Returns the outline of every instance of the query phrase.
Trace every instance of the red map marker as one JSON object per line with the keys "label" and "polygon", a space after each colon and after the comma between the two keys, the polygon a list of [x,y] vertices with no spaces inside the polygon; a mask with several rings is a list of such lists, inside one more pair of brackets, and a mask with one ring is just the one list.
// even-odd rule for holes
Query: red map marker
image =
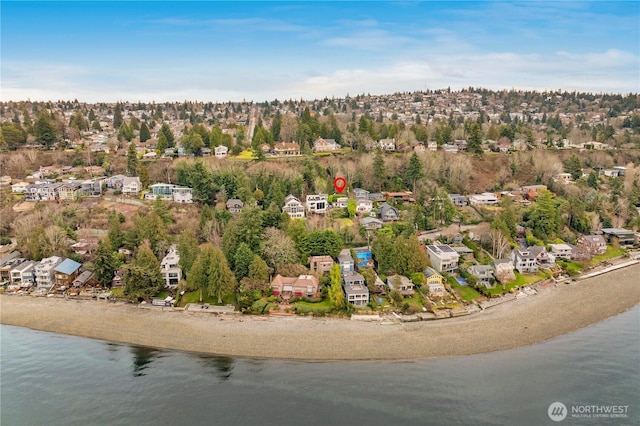
{"label": "red map marker", "polygon": [[347,183],[345,179],[342,177],[338,177],[334,179],[334,186],[335,190],[339,193],[342,193],[346,187]]}

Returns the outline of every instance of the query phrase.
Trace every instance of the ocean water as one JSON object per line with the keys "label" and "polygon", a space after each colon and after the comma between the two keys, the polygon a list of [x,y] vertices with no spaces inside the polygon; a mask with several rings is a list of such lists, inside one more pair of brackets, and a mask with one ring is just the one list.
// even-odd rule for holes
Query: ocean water
{"label": "ocean water", "polygon": [[[426,360],[395,362],[312,362],[232,358],[132,346],[44,332],[4,325],[0,326],[0,422],[2,426],[25,425],[450,425],[640,424],[640,305],[631,310],[594,325],[540,344],[487,354]],[[572,407],[597,406],[626,406],[624,417],[572,417]],[[547,412],[549,405],[557,401],[564,403],[570,415],[560,422],[553,422]]]}

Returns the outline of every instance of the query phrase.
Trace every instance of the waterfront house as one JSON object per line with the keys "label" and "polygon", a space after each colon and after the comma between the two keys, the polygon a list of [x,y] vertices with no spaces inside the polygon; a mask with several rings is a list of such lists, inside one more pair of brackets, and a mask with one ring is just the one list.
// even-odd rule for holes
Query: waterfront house
{"label": "waterfront house", "polygon": [[291,218],[305,218],[305,208],[298,198],[290,194],[285,197],[284,204],[282,208],[283,213],[287,213]]}
{"label": "waterfront house", "polygon": [[458,267],[460,256],[456,250],[447,245],[438,244],[434,245],[426,245],[426,251],[430,259],[431,264],[436,271],[441,272],[454,272]]}
{"label": "waterfront house", "polygon": [[[607,245],[606,241],[602,235],[586,235],[579,238],[577,242],[577,250],[574,250],[574,258],[578,259],[578,258],[582,259],[586,258],[589,259],[595,255],[606,253]],[[582,253],[579,256],[578,252]]]}
{"label": "waterfront house", "polygon": [[552,264],[553,262],[546,251],[545,247],[539,246],[532,246],[524,248],[517,248],[512,250],[511,257],[514,267],[519,273],[537,273],[539,266],[546,266]]}
{"label": "waterfront house", "polygon": [[621,228],[604,228],[601,230],[603,235],[607,240],[611,244],[615,239],[620,244],[627,245],[627,244],[631,245],[635,244],[636,240],[634,231]]}
{"label": "waterfront house", "polygon": [[325,214],[328,206],[328,194],[314,194],[312,195],[306,195],[306,206],[309,212],[319,214]]}
{"label": "waterfront house", "polygon": [[182,271],[179,265],[180,257],[177,251],[177,244],[172,244],[169,249],[168,253],[164,257],[161,262],[161,271],[165,284],[165,288],[176,288],[182,277]]}
{"label": "waterfront house", "polygon": [[11,282],[13,285],[17,285],[21,287],[28,287],[34,284],[35,282],[34,268],[37,262],[34,261],[24,261],[17,264],[12,267],[10,271],[11,278]]}
{"label": "waterfront house", "polygon": [[54,272],[55,280],[56,285],[61,286],[70,287],[74,279],[79,275],[79,271],[82,265],[74,260],[66,258],[54,268]]}
{"label": "waterfront house", "polygon": [[497,280],[502,283],[506,283],[511,281],[515,279],[514,268],[513,262],[509,259],[496,259],[493,261],[494,271],[494,275]]}
{"label": "waterfront house", "polygon": [[20,257],[20,253],[14,250],[8,254],[0,258],[0,282],[8,282],[11,280],[11,276],[10,272],[13,267],[25,261],[25,259]]}
{"label": "waterfront house", "polygon": [[562,243],[563,244],[550,244],[551,252],[555,257],[555,258],[570,259],[573,257],[573,247],[570,245]]}
{"label": "waterfront house", "polygon": [[307,259],[310,266],[310,270],[315,273],[319,275],[329,275],[330,271],[334,264],[333,257],[326,255],[322,256],[311,256]]}
{"label": "waterfront house", "polygon": [[241,200],[237,199],[229,199],[226,203],[226,207],[229,212],[233,214],[235,214],[240,213],[244,205],[244,204]]}
{"label": "waterfront house", "polygon": [[94,272],[90,270],[86,270],[81,273],[73,280],[72,285],[73,287],[78,288],[82,287],[91,286],[97,283]]}
{"label": "waterfront house", "polygon": [[282,297],[283,300],[287,301],[293,296],[298,297],[315,298],[320,296],[319,289],[319,283],[318,278],[312,275],[301,275],[297,277],[284,277],[278,273],[271,283],[271,287],[273,290],[273,295]]}
{"label": "waterfront house", "polygon": [[430,267],[426,267],[424,271],[425,281],[424,285],[428,287],[429,291],[429,295],[437,296],[441,296],[447,293],[443,283],[444,281],[443,276],[434,269]]}
{"label": "waterfront house", "polygon": [[350,272],[343,277],[344,282],[343,287],[348,302],[358,307],[365,306],[369,301],[369,292],[364,278],[361,274],[354,272]]}
{"label": "waterfront house", "polygon": [[63,262],[63,258],[56,256],[51,256],[43,259],[34,266],[34,271],[35,279],[36,283],[39,288],[48,288],[53,286],[54,282],[54,270],[56,266]]}
{"label": "waterfront house", "polygon": [[390,291],[397,290],[405,297],[411,297],[415,291],[413,282],[408,278],[404,276],[398,274],[387,277],[387,283]]}
{"label": "waterfront house", "polygon": [[471,275],[477,278],[477,285],[483,285],[487,288],[492,288],[492,279],[494,279],[494,270],[492,266],[488,265],[473,265],[466,270]]}

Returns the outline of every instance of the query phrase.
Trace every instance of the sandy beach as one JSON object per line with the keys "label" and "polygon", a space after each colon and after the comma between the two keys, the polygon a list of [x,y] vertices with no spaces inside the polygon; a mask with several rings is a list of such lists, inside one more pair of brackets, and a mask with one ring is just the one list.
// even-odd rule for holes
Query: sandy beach
{"label": "sandy beach", "polygon": [[396,360],[454,356],[495,351],[536,343],[585,327],[630,309],[640,302],[640,265],[636,265],[570,284],[559,284],[538,294],[500,305],[468,316],[442,320],[390,324],[354,321],[336,318],[229,316],[187,311],[164,311],[160,309],[142,308],[127,304],[8,295],[0,296],[0,323],[124,343],[231,356],[304,360]]}

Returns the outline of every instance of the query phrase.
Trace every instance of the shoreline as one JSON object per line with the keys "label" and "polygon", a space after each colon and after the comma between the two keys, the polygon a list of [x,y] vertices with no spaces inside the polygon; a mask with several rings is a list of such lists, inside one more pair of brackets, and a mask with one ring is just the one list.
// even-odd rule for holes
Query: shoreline
{"label": "shoreline", "polygon": [[534,295],[498,305],[470,315],[441,320],[387,324],[334,318],[249,316],[220,316],[189,311],[168,311],[140,308],[134,305],[10,295],[0,295],[0,323],[121,343],[234,357],[315,361],[373,360],[409,360],[448,357],[498,351],[542,342],[596,323],[626,311],[640,303],[640,264],[568,284],[557,284]]}

